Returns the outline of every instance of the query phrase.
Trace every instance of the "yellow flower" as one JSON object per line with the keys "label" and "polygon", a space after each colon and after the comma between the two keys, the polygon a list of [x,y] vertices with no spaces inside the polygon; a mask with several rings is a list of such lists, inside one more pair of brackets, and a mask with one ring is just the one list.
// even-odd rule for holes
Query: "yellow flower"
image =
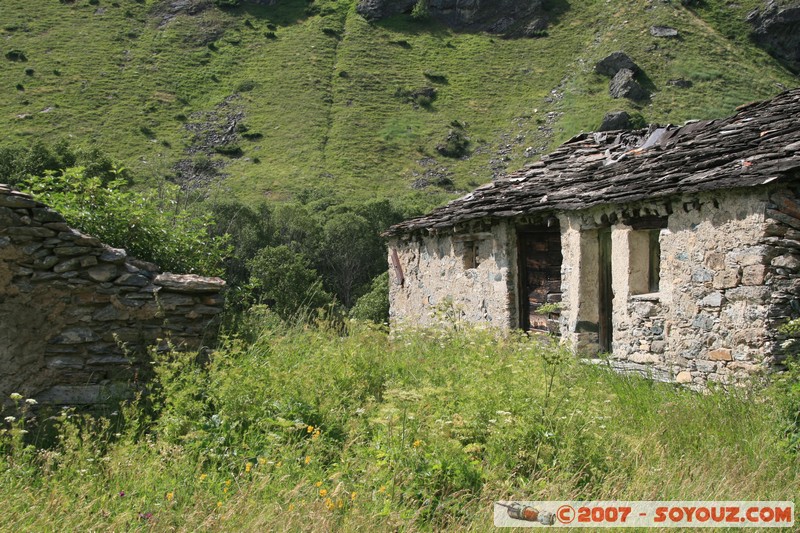
{"label": "yellow flower", "polygon": [[229,487],[231,485],[232,481],[230,480],[226,480],[225,483],[226,487]]}
{"label": "yellow flower", "polygon": [[328,510],[332,511],[335,507],[333,501],[329,498],[328,497],[325,501],[325,505]]}
{"label": "yellow flower", "polygon": [[289,504],[288,509],[289,511],[293,511],[295,508],[294,504]]}
{"label": "yellow flower", "polygon": [[351,495],[351,501],[355,501],[357,497],[357,492],[352,492]]}
{"label": "yellow flower", "polygon": [[315,483],[316,488],[317,487],[320,487],[322,485],[322,481],[319,481]]}
{"label": "yellow flower", "polygon": [[307,465],[311,462],[311,458],[310,456],[306,456],[304,460],[305,464]]}
{"label": "yellow flower", "polygon": [[229,489],[228,487],[224,487],[223,492],[227,494],[227,493]]}
{"label": "yellow flower", "polygon": [[413,447],[416,448],[420,447],[422,443],[422,441],[418,439],[413,442]]}
{"label": "yellow flower", "polygon": [[379,493],[384,493],[386,490],[386,486],[382,484],[378,490]]}
{"label": "yellow flower", "polygon": [[342,500],[337,500],[337,507],[341,509],[341,507],[342,509],[344,504],[343,504]]}
{"label": "yellow flower", "polygon": [[217,506],[218,508],[222,506],[223,505],[222,501],[218,501],[217,504]]}
{"label": "yellow flower", "polygon": [[280,468],[282,465],[282,461],[278,461],[275,466],[278,468]]}
{"label": "yellow flower", "polygon": [[174,497],[174,493],[173,492],[169,492],[166,494],[166,498],[168,501],[172,501]]}
{"label": "yellow flower", "polygon": [[250,472],[253,466],[253,463],[249,462],[245,464],[245,470],[248,474]]}
{"label": "yellow flower", "polygon": [[307,433],[312,433],[314,430],[314,426],[310,425],[307,428]]}
{"label": "yellow flower", "polygon": [[328,492],[326,489],[320,489],[319,492],[320,497],[324,497],[327,496]]}
{"label": "yellow flower", "polygon": [[200,475],[199,478],[200,481],[204,481],[207,477],[207,474],[204,473]]}
{"label": "yellow flower", "polygon": [[259,465],[264,466],[266,463],[267,462],[265,458],[261,457],[259,457],[258,460]]}
{"label": "yellow flower", "polygon": [[312,440],[316,440],[320,436],[321,432],[318,428],[313,434],[312,436]]}

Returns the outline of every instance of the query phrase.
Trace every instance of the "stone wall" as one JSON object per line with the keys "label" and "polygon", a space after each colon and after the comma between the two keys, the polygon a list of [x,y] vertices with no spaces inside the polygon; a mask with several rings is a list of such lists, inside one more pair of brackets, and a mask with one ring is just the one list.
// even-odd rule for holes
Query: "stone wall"
{"label": "stone wall", "polygon": [[197,349],[213,337],[217,320],[222,310],[224,281],[218,278],[162,273],[157,266],[127,256],[125,250],[112,248],[68,226],[61,215],[26,195],[0,183],[0,408],[12,392],[17,392],[42,404],[81,405],[104,403],[131,394],[132,385],[149,377],[147,347],[187,349]]}
{"label": "stone wall", "polygon": [[435,324],[442,320],[462,320],[475,323],[484,323],[503,328],[517,327],[518,305],[516,298],[516,234],[505,222],[493,225],[472,225],[457,232],[407,239],[390,239],[389,246],[390,295],[390,322],[395,327],[403,323],[425,325]]}
{"label": "stone wall", "polygon": [[[795,196],[786,190],[757,189],[744,192],[721,192],[675,198],[666,201],[605,208],[567,214],[567,230],[563,236],[565,258],[574,255],[590,256],[583,264],[588,265],[596,254],[590,245],[599,227],[614,219],[619,222],[610,225],[612,234],[613,340],[609,361],[614,368],[629,372],[636,372],[664,381],[675,381],[702,388],[708,381],[726,383],[739,382],[762,374],[780,359],[777,329],[791,314],[791,302],[798,298],[798,285],[790,280],[800,263],[789,240],[799,234],[785,223],[768,218],[781,200],[785,206]],[[583,353],[597,352],[596,333],[587,333],[576,325],[596,321],[596,277],[589,268],[578,274],[564,271],[565,309],[562,314],[562,333]],[[641,243],[635,230],[622,221],[634,211],[667,218],[667,227],[658,232],[661,254],[659,291],[649,294],[636,285],[641,276]],[[580,250],[575,250],[580,238],[572,234],[582,235],[584,241]],[[784,218],[800,226],[800,221],[782,214]]]}
{"label": "stone wall", "polygon": [[[612,325],[610,364],[616,369],[701,388],[711,381],[726,384],[758,378],[782,362],[780,326],[800,313],[800,194],[790,187],[763,187],[737,191],[720,191],[638,203],[558,213],[562,246],[562,309],[560,319],[561,337],[579,353],[591,357],[599,353],[600,307],[599,233],[610,230],[611,251]],[[434,325],[437,306],[455,309],[458,319],[505,328],[520,328],[516,228],[524,228],[531,220],[519,218],[422,237],[394,238],[390,243],[391,315],[393,326],[403,322]],[[658,288],[655,292],[647,282],[652,238],[660,251]],[[479,242],[478,253],[481,260],[474,268],[466,268],[471,252],[463,243]]]}

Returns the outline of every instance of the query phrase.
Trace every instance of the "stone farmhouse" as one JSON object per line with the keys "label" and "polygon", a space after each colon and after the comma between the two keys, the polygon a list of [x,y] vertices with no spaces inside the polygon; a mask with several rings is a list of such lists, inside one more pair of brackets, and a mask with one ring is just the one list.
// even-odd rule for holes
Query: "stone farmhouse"
{"label": "stone farmhouse", "polygon": [[800,313],[800,102],[800,88],[766,101],[743,106],[731,118],[640,130],[580,134],[529,167],[486,185],[424,216],[392,226],[385,234],[389,244],[391,324],[433,324],[444,307],[464,321],[557,334],[580,354],[591,356],[606,352],[613,367],[702,388],[709,381],[731,383],[779,367],[783,358],[779,326]]}

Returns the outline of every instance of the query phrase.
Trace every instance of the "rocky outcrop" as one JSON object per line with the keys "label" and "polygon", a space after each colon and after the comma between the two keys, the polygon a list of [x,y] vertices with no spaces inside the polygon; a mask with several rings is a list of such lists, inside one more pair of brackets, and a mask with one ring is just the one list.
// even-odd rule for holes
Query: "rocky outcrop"
{"label": "rocky outcrop", "polygon": [[640,70],[638,66],[628,55],[621,51],[616,51],[603,58],[595,64],[594,71],[599,74],[611,77],[615,76],[621,69],[628,69],[637,74]]}
{"label": "rocky outcrop", "polygon": [[[429,15],[451,28],[496,33],[508,33],[518,29],[521,35],[539,36],[546,28],[546,17],[543,0],[427,0],[427,8]],[[417,4],[419,0],[361,0],[357,7],[357,12],[369,20],[378,20],[403,13],[409,13]]]}
{"label": "rocky outcrop", "polygon": [[782,62],[795,73],[800,74],[800,0],[794,0],[779,2],[775,0],[769,0],[762,9],[753,11],[748,15],[747,20],[753,27],[751,38],[760,46],[766,49],[769,53]]}
{"label": "rocky outcrop", "polygon": [[92,405],[110,402],[133,393],[132,384],[146,379],[149,373],[148,348],[198,349],[214,337],[216,323],[222,310],[224,281],[218,278],[162,273],[156,265],[128,257],[125,250],[110,247],[70,227],[61,215],[28,196],[0,183],[0,403],[15,391],[42,404],[65,405]]}
{"label": "rocky outcrop", "polygon": [[609,86],[610,95],[614,98],[627,98],[634,101],[640,101],[645,100],[649,97],[649,93],[635,80],[635,73],[631,70],[626,68],[620,70],[612,79]]}
{"label": "rocky outcrop", "polygon": [[606,114],[603,119],[598,131],[630,130],[632,126],[630,114],[625,111],[613,111]]}

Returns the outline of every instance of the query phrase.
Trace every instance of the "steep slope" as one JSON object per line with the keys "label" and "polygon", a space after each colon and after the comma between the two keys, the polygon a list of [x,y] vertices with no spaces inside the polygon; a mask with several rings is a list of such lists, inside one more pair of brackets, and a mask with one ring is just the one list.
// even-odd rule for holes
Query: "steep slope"
{"label": "steep slope", "polygon": [[[247,200],[282,199],[304,192],[360,198],[371,196],[415,197],[428,206],[485,181],[506,169],[514,170],[578,132],[597,128],[605,111],[623,108],[653,123],[729,115],[737,105],[774,94],[798,80],[747,38],[746,14],[760,3],[744,0],[731,7],[721,0],[708,0],[694,12],[675,1],[545,1],[550,26],[545,37],[504,39],[496,35],[453,31],[432,20],[413,20],[405,14],[370,23],[356,13],[354,0],[280,0],[276,6],[249,4],[223,11],[208,0],[81,0],[59,4],[48,0],[8,0],[0,13],[0,125],[6,133],[0,144],[9,145],[70,138],[77,144],[95,143],[144,176],[170,176],[189,186],[207,188],[215,194],[233,194]],[[593,72],[593,63],[615,50],[625,50],[643,70],[640,80],[653,96],[641,104],[610,98],[607,78]],[[441,155],[448,136],[456,141],[467,138],[466,155],[456,158]],[[669,26],[678,30],[678,38],[654,37],[650,26]],[[691,88],[677,86],[673,80],[691,82]]]}

